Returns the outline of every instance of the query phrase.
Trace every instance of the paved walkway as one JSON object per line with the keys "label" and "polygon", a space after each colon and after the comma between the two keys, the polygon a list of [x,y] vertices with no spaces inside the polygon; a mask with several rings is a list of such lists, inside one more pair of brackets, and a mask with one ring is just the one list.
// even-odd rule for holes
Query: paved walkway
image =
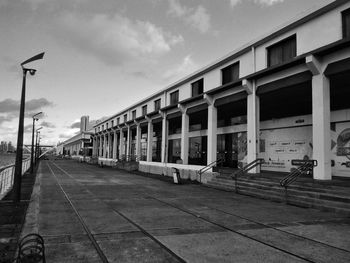
{"label": "paved walkway", "polygon": [[108,168],[101,168],[72,161],[42,161],[28,211],[23,234],[30,232],[39,232],[45,240],[47,262],[221,262],[350,262],[350,219],[338,214],[296,207],[217,190],[194,184],[176,185],[167,182]]}

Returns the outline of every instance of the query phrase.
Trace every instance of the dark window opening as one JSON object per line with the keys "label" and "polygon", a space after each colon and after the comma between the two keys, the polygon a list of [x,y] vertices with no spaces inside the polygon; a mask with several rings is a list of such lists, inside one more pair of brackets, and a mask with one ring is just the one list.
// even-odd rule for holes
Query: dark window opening
{"label": "dark window opening", "polygon": [[245,99],[241,100],[222,105],[218,106],[217,111],[218,116],[217,127],[234,126],[234,125],[245,124],[247,123],[247,100]]}
{"label": "dark window opening", "polygon": [[335,75],[330,76],[330,107],[331,111],[339,110],[344,109],[350,109],[350,99],[349,101],[350,95],[350,71],[346,71]]}
{"label": "dark window opening", "polygon": [[157,111],[161,108],[161,99],[158,99],[154,101],[154,110]]}
{"label": "dark window opening", "polygon": [[111,124],[111,126],[114,127],[114,121],[112,119]]}
{"label": "dark window opening", "polygon": [[260,95],[260,121],[289,117],[303,115],[307,115],[312,114],[312,94],[311,81],[307,81],[307,82],[283,88],[270,92],[264,93]]}
{"label": "dark window opening", "polygon": [[207,163],[207,136],[202,136],[200,137],[195,137],[189,138],[189,150],[188,163],[194,165],[206,165]]}
{"label": "dark window opening", "polygon": [[177,89],[177,91],[170,93],[170,105],[173,105],[178,103],[179,99],[179,92]]}
{"label": "dark window opening", "polygon": [[203,94],[204,88],[204,83],[203,78],[191,84],[192,88],[192,97],[193,97]]}
{"label": "dark window opening", "polygon": [[162,122],[158,122],[153,124],[153,132],[152,151],[152,161],[155,162],[161,162],[161,158],[162,134]]}
{"label": "dark window opening", "polygon": [[147,105],[144,105],[142,108],[142,114],[143,116],[147,114]]}
{"label": "dark window opening", "polygon": [[190,133],[192,131],[206,130],[208,126],[208,110],[206,109],[190,114],[189,117],[189,129]]}
{"label": "dark window opening", "polygon": [[118,116],[117,121],[117,125],[121,124],[120,123],[120,118]]}
{"label": "dark window opening", "polygon": [[222,74],[222,83],[223,85],[237,80],[239,79],[239,63],[236,63],[231,65],[227,67],[226,67],[221,70]]}
{"label": "dark window opening", "polygon": [[136,119],[136,110],[133,110],[132,113],[132,118],[133,120]]}
{"label": "dark window opening", "polygon": [[348,9],[342,12],[342,26],[343,34],[343,38],[347,38],[350,37],[350,9]]}
{"label": "dark window opening", "polygon": [[124,117],[124,122],[127,122],[127,114],[125,114]]}
{"label": "dark window opening", "polygon": [[267,48],[268,56],[268,67],[269,67],[283,63],[288,61],[296,57],[296,37],[295,35],[291,37],[290,37],[275,44]]}
{"label": "dark window opening", "polygon": [[177,117],[175,118],[169,119],[168,131],[169,135],[176,134],[181,134],[182,120],[182,118],[181,117]]}
{"label": "dark window opening", "polygon": [[181,139],[174,139],[168,141],[168,163],[176,163],[180,162],[181,158]]}

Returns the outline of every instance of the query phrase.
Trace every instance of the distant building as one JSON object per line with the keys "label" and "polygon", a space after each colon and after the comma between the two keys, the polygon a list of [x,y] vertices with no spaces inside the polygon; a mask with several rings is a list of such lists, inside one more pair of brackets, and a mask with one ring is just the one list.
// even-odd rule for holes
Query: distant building
{"label": "distant building", "polygon": [[8,148],[7,146],[7,142],[3,141],[1,141],[0,148],[0,153],[6,153]]}

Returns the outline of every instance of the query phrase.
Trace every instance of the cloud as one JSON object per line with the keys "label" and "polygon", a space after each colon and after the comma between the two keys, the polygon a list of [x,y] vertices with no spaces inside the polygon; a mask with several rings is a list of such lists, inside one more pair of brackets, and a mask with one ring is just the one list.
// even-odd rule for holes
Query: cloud
{"label": "cloud", "polygon": [[[271,6],[275,4],[284,2],[284,0],[251,0],[249,1],[254,1],[255,4],[257,4],[265,6]],[[243,2],[243,0],[229,0],[231,7],[234,7],[239,4]]]}
{"label": "cloud", "polygon": [[42,122],[41,122],[40,126],[48,128],[56,128],[56,125],[50,122],[44,121]]}
{"label": "cloud", "polygon": [[150,59],[155,56],[159,56],[168,52],[176,45],[184,41],[182,35],[174,35],[147,21],[141,21],[139,20],[133,21],[121,15],[117,14],[110,16],[103,14],[97,14],[89,16],[85,16],[71,13],[65,13],[60,15],[58,21],[59,34],[62,39],[69,42],[77,48],[97,57],[107,64],[119,65],[130,59],[138,60],[141,59]]}
{"label": "cloud", "polygon": [[198,66],[192,58],[191,55],[186,55],[188,56],[184,57],[180,64],[166,71],[163,75],[163,79],[168,82],[176,79],[182,78],[188,74],[193,72],[198,69]]}
{"label": "cloud", "polygon": [[209,31],[211,27],[211,17],[210,15],[205,8],[201,5],[200,5],[195,8],[191,8],[184,6],[182,6],[178,0],[169,0],[169,7],[168,14],[169,14],[175,17],[182,18],[185,22],[185,23],[189,25],[193,28],[200,31],[201,33],[205,33]]}
{"label": "cloud", "polygon": [[[19,116],[20,104],[20,102],[16,100],[10,99],[6,99],[2,101],[0,101],[0,124],[4,122],[8,122],[11,121]],[[41,110],[45,107],[52,107],[54,104],[46,99],[47,98],[40,98],[38,99],[33,99],[26,102],[25,109],[25,117],[27,117],[31,118],[33,114],[34,114]]]}
{"label": "cloud", "polygon": [[76,128],[80,129],[80,121],[76,122],[75,122],[68,127],[72,129],[78,129]]}

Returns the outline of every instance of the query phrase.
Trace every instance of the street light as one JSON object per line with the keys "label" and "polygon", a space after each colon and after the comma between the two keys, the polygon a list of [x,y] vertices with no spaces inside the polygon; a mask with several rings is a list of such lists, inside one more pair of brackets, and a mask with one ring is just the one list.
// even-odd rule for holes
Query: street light
{"label": "street light", "polygon": [[45,52],[43,52],[21,63],[23,74],[22,86],[21,99],[20,110],[18,131],[17,142],[16,157],[14,177],[13,194],[13,202],[19,202],[21,197],[22,162],[23,160],[23,140],[24,122],[25,102],[26,80],[26,76],[28,71],[33,76],[37,70],[33,69],[25,68],[24,65],[33,61],[35,61],[43,58]]}
{"label": "street light", "polygon": [[34,133],[35,125],[35,121],[38,121],[38,118],[34,118],[37,116],[41,114],[43,112],[40,112],[32,116],[33,120],[32,132],[32,136],[31,153],[31,174],[33,174],[34,170],[34,159],[33,161],[34,157]]}
{"label": "street light", "polygon": [[38,151],[38,137],[40,133],[40,131],[38,131],[44,127],[41,127],[36,130],[36,135],[35,150],[35,164],[37,163]]}

